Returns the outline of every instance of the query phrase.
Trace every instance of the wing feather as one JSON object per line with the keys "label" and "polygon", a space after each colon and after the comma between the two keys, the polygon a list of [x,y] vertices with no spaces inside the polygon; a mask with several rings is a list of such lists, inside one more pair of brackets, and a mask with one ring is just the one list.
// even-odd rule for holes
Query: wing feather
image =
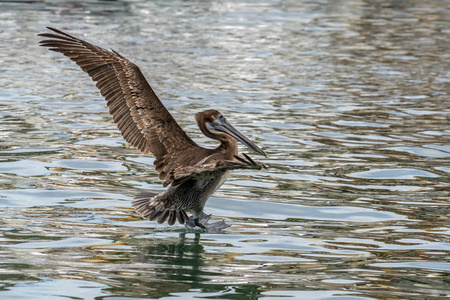
{"label": "wing feather", "polygon": [[48,27],[53,33],[42,33],[38,35],[47,39],[40,41],[40,45],[46,47],[53,51],[62,53],[73,61],[94,80],[101,94],[106,100],[109,111],[126,141],[145,154],[153,153],[155,157],[155,166],[163,181],[173,169],[167,167],[180,151],[192,147],[198,147],[187,135],[160,101],[137,66],[115,51],[109,51],[56,29]]}
{"label": "wing feather", "polygon": [[234,156],[234,160],[216,160],[196,166],[186,166],[184,167],[180,166],[175,169],[172,174],[173,181],[172,186],[178,185],[188,180],[196,178],[207,177],[211,177],[209,174],[226,170],[245,169],[256,169],[261,170],[262,168],[267,169],[265,165],[252,159],[247,155],[243,154],[245,158],[240,157],[236,155]]}

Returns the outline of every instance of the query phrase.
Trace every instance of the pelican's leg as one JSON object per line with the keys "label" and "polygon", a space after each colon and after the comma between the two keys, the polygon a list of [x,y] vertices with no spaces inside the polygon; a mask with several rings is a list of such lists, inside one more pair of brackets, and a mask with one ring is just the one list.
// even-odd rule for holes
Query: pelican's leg
{"label": "pelican's leg", "polygon": [[196,219],[194,215],[192,215],[187,221],[186,219],[185,227],[191,229],[195,228],[197,226],[204,229],[208,227],[206,226],[211,216],[211,215],[206,214],[203,212],[201,212]]}
{"label": "pelican's leg", "polygon": [[196,226],[202,228],[202,229],[213,230],[221,230],[230,227],[230,225],[226,224],[223,220],[209,224],[208,223],[211,216],[212,215],[205,214],[204,212],[200,212],[202,213],[196,218],[192,216],[186,221],[185,226],[186,228],[191,229],[195,228]]}
{"label": "pelican's leg", "polygon": [[194,224],[199,227],[204,229],[207,228],[206,226],[201,223],[200,222],[199,218],[200,219],[199,217],[194,219]]}

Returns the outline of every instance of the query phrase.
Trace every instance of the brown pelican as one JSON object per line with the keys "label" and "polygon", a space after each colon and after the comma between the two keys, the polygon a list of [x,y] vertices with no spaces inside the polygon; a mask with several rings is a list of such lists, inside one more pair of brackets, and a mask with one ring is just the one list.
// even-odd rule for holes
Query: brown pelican
{"label": "brown pelican", "polygon": [[[187,222],[205,229],[209,218],[203,212],[206,201],[222,184],[233,169],[260,169],[265,167],[262,163],[256,162],[244,153],[243,158],[238,156],[237,140],[255,152],[267,157],[266,153],[229,124],[223,115],[218,110],[207,110],[196,114],[196,121],[201,131],[205,136],[219,141],[220,145],[215,149],[209,149],[199,146],[187,135],[160,101],[137,66],[115,51],[109,51],[56,29],[46,27],[55,33],[42,33],[38,35],[47,39],[40,41],[40,45],[63,54],[72,60],[95,81],[100,93],[106,99],[109,111],[126,141],[144,154],[153,154],[155,158],[154,164],[160,179],[164,181],[164,186],[170,186],[167,190],[157,195],[146,192],[137,195],[132,204],[135,209],[143,218],[172,225],[177,221],[182,224]],[[190,212],[194,215],[190,220],[185,212]]]}

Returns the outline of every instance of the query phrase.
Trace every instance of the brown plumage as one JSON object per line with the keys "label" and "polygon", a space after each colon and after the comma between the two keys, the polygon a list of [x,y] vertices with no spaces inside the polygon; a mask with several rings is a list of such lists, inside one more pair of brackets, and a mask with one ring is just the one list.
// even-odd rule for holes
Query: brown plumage
{"label": "brown plumage", "polygon": [[256,162],[246,155],[242,158],[238,156],[237,139],[259,154],[266,155],[262,150],[246,138],[227,122],[225,118],[216,110],[209,110],[197,113],[196,120],[200,129],[206,136],[220,141],[220,146],[215,149],[206,149],[196,144],[181,128],[156,95],[137,66],[115,51],[109,51],[56,29],[48,27],[53,33],[42,33],[38,35],[47,39],[40,41],[40,45],[63,54],[72,60],[95,81],[100,93],[106,99],[109,111],[126,141],[145,154],[153,154],[155,158],[154,164],[165,187],[171,185],[167,190],[158,195],[145,192],[136,196],[133,205],[138,213],[148,220],[156,220],[160,223],[174,224],[176,220],[183,225],[187,219],[186,210],[194,214],[196,225],[205,227],[197,221],[207,199],[223,182],[232,169],[261,169],[264,165]]}

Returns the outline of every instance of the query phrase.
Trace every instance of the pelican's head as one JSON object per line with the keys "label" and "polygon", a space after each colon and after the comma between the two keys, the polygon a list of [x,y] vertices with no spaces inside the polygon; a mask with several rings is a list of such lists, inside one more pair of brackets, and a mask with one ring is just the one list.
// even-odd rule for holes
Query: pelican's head
{"label": "pelican's head", "polygon": [[239,141],[252,150],[256,153],[263,155],[267,157],[267,155],[264,151],[233,127],[219,111],[215,110],[205,110],[207,111],[200,112],[196,114],[196,120],[199,127],[204,134],[209,137],[215,139],[221,140],[221,136],[225,135],[230,136]]}

